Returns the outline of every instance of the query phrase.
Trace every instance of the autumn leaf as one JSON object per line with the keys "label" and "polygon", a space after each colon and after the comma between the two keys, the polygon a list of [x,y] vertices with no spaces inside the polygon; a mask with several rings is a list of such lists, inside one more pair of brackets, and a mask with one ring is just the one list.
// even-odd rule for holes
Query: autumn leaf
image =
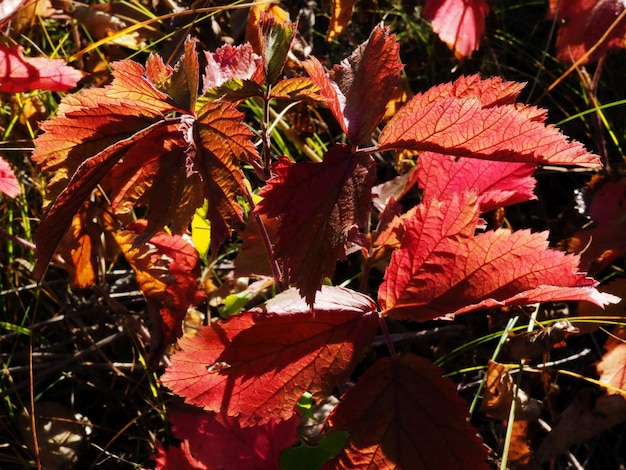
{"label": "autumn leaf", "polygon": [[117,260],[120,250],[112,234],[120,228],[120,223],[112,214],[108,205],[102,201],[101,196],[97,196],[92,200],[86,200],[72,219],[70,228],[65,234],[60,243],[57,250],[64,262],[64,267],[68,273],[72,288],[83,289],[93,286],[97,279],[98,275],[104,275],[104,264]]}
{"label": "autumn leaf", "polygon": [[[484,88],[478,83],[463,91],[462,97],[441,95],[440,88],[435,88],[414,97],[388,123],[382,131],[379,140],[380,150],[398,149],[435,152],[455,156],[540,164],[577,165],[588,167],[600,167],[599,157],[588,152],[576,141],[571,142],[553,126],[544,124],[545,114],[542,110],[518,104],[485,103]],[[454,85],[447,85],[443,90],[454,89]]]}
{"label": "autumn leaf", "polygon": [[527,230],[512,232],[502,229],[474,235],[478,219],[478,207],[476,193],[454,194],[441,201],[433,198],[419,205],[412,217],[406,219],[400,248],[394,252],[379,291],[379,301],[385,314],[394,318],[424,321],[450,314],[458,314],[478,309],[509,305],[521,305],[539,302],[570,300],[585,300],[602,306],[619,300],[615,296],[599,293],[595,288],[597,282],[578,271],[578,257],[548,249],[547,233],[532,233]]}
{"label": "autumn leaf", "polygon": [[179,447],[170,446],[166,451],[160,442],[156,440],[156,453],[149,458],[155,463],[155,469],[160,470],[212,470],[213,466],[207,466],[198,460],[194,458],[191,451],[189,441],[183,440]]}
{"label": "autumn leaf", "polygon": [[348,25],[351,19],[355,3],[355,0],[332,0],[331,5],[331,18],[326,35],[326,39],[329,43],[338,36],[340,36]]}
{"label": "autumn leaf", "polygon": [[148,311],[152,319],[151,352],[152,357],[158,356],[163,347],[174,342],[182,333],[182,322],[189,307],[198,302],[198,279],[200,275],[200,267],[198,255],[194,247],[180,235],[170,235],[164,232],[155,233],[146,243],[137,244],[137,239],[147,227],[146,220],[138,220],[122,231],[113,234],[125,257],[135,272],[138,284],[147,301]]}
{"label": "autumn leaf", "polygon": [[271,421],[263,425],[244,427],[234,418],[207,412],[198,408],[190,407],[169,407],[168,412],[173,434],[178,438],[188,442],[190,453],[209,468],[215,468],[236,470],[247,468],[273,470],[278,468],[281,451],[297,442],[296,431],[301,419],[296,414],[287,420],[279,422]]}
{"label": "autumn leaf", "polygon": [[21,193],[21,188],[17,179],[9,163],[5,161],[1,156],[0,158],[0,192],[7,195],[8,197],[13,198],[17,197]]}
{"label": "autumn leaf", "polygon": [[67,65],[63,59],[49,59],[44,57],[28,58],[23,55],[23,48],[18,45],[6,46],[0,42],[0,92],[7,93],[14,93],[30,91],[40,89],[60,92],[64,92],[76,87],[78,83],[84,76],[83,72]]}
{"label": "autumn leaf", "polygon": [[271,90],[271,97],[274,99],[283,99],[298,100],[313,103],[325,102],[324,98],[318,94],[319,89],[310,78],[304,77],[298,77],[296,78],[290,78],[279,81]]}
{"label": "autumn leaf", "polygon": [[320,88],[320,94],[325,97],[334,116],[355,147],[366,142],[384,115],[386,107],[397,84],[402,66],[399,61],[399,46],[394,35],[389,33],[388,27],[376,26],[372,32],[368,40],[357,48],[351,55],[333,68],[330,74],[326,73],[320,62],[313,57],[303,64],[314,83]]}
{"label": "autumn leaf", "polygon": [[[591,48],[595,46],[623,11],[625,7],[623,2],[616,0],[563,0],[559,1],[551,0],[549,17],[558,24],[558,30],[556,43],[557,57],[561,63],[570,64],[582,58]],[[586,59],[579,63],[583,65],[590,62],[596,62],[610,50],[620,49],[624,47],[624,40],[626,36],[626,18],[622,18],[613,30]]]}
{"label": "autumn leaf", "polygon": [[263,198],[255,210],[259,213],[281,218],[276,235],[275,256],[285,262],[289,279],[293,281],[307,301],[311,304],[324,278],[332,276],[337,260],[345,259],[352,229],[363,227],[369,210],[371,188],[374,176],[373,161],[370,156],[351,152],[347,146],[335,145],[326,154],[322,163],[293,164],[284,157],[274,167],[275,175],[261,191],[259,195]]}
{"label": "autumn leaf", "polygon": [[626,219],[623,215],[623,209],[626,202],[626,178],[622,178],[616,181],[608,179],[597,183],[589,194],[589,204],[588,215],[593,223],[587,227],[579,230],[566,240],[565,245],[568,252],[580,253],[582,268],[594,274],[623,255],[626,251],[626,241],[623,236],[623,232],[626,227]]}
{"label": "autumn leaf", "polygon": [[294,413],[294,407],[304,392],[309,391],[317,401],[330,393],[335,385],[350,374],[374,336],[378,323],[375,303],[368,297],[347,289],[324,286],[311,309],[293,288],[283,292],[264,304],[242,315],[203,328],[195,338],[183,338],[179,343],[182,350],[173,356],[171,365],[161,379],[164,384],[191,404],[239,418],[243,426],[260,425],[273,421],[289,419]]}
{"label": "autumn leaf", "polygon": [[440,154],[431,152],[424,152],[419,156],[417,170],[417,181],[420,188],[424,191],[423,198],[427,201],[431,196],[441,200],[456,192],[468,191],[475,189],[478,194],[478,202],[482,213],[501,207],[536,199],[533,191],[536,181],[531,176],[537,165],[530,163],[514,163],[516,162],[479,160]]}
{"label": "autumn leaf", "polygon": [[[195,106],[198,90],[198,66],[194,40],[188,40],[185,45],[185,55],[171,72],[159,59],[151,59],[149,72],[139,64],[127,61],[114,64],[113,83],[102,89],[94,88],[63,98],[57,115],[43,126],[45,133],[37,138],[33,158],[45,170],[55,172],[49,186],[53,201],[37,229],[36,274],[41,277],[59,241],[69,226],[73,216],[96,186],[102,185],[118,213],[128,212],[133,205],[148,205],[146,239],[167,225],[173,231],[179,233],[185,229],[196,208],[202,206],[205,197],[209,202],[209,218],[212,225],[212,249],[215,254],[219,245],[230,233],[232,225],[243,221],[242,211],[237,202],[237,195],[243,193],[243,177],[238,163],[258,158],[255,148],[249,140],[252,134],[242,122],[243,115],[230,103],[208,103],[196,113]],[[154,85],[148,77],[156,78],[160,82]]]}
{"label": "autumn leaf", "polygon": [[220,87],[230,80],[235,79],[247,80],[251,79],[257,70],[262,64],[262,58],[254,53],[252,46],[248,43],[239,46],[225,45],[220,47],[213,54],[205,50],[205,56],[207,63],[203,77],[203,89],[202,94],[204,94],[210,89]]}
{"label": "autumn leaf", "polygon": [[479,46],[485,27],[485,16],[489,10],[485,0],[427,0],[422,11],[423,17],[431,21],[433,30],[443,42],[447,44],[454,52],[456,57],[460,59],[470,56]]}
{"label": "autumn leaf", "polygon": [[485,462],[487,454],[475,431],[466,420],[469,414],[465,402],[457,395],[454,383],[442,377],[442,370],[427,360],[411,354],[396,359],[386,358],[377,361],[344,396],[327,421],[331,430],[344,430],[349,432],[350,437],[343,451],[333,463],[330,468],[359,469],[381,468],[442,469],[486,469],[491,468]]}
{"label": "autumn leaf", "polygon": [[616,394],[620,393],[626,397],[626,329],[622,325],[612,331],[604,347],[605,351],[601,359],[596,366],[599,376],[599,382],[606,387],[608,394]]}

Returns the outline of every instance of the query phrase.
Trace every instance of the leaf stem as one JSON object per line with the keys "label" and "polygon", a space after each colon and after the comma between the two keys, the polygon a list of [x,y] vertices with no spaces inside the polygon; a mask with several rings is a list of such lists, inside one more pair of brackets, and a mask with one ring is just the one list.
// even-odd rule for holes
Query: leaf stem
{"label": "leaf stem", "polygon": [[379,318],[379,325],[382,332],[384,336],[391,358],[395,360],[398,356],[392,339],[389,332],[384,316],[383,318],[379,313],[378,320]]}
{"label": "leaf stem", "polygon": [[272,88],[271,84],[267,84],[267,85],[263,99],[263,120],[261,124],[262,128],[261,134],[263,145],[263,149],[262,153],[263,157],[263,162],[266,179],[270,179],[271,150],[270,146],[271,140],[271,133],[272,129],[270,126],[270,111],[271,89]]}

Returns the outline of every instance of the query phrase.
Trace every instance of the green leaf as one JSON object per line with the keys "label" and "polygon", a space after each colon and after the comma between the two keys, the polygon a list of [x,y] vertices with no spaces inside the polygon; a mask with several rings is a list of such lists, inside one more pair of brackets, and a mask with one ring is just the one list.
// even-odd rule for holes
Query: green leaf
{"label": "green leaf", "polygon": [[272,16],[262,13],[260,22],[260,26],[262,46],[262,52],[266,83],[273,84],[278,80],[285,64],[287,55],[289,51],[295,32],[294,24],[289,22],[280,24]]}
{"label": "green leaf", "polygon": [[298,446],[286,449],[281,453],[280,462],[281,468],[285,470],[315,470],[319,468],[327,461],[337,456],[344,446],[348,439],[349,435],[346,431],[338,431],[323,435],[318,445],[312,446],[302,443]]}
{"label": "green leaf", "polygon": [[224,300],[224,304],[219,309],[219,314],[223,317],[231,316],[237,314],[246,304],[250,298],[250,294],[246,291],[226,296]]}

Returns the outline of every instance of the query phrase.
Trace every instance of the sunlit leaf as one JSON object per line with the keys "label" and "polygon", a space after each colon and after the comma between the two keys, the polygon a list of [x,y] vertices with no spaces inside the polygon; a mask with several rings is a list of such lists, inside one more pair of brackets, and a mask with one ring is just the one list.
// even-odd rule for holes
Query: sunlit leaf
{"label": "sunlit leaf", "polygon": [[378,323],[375,304],[369,297],[343,288],[323,286],[312,308],[300,297],[295,289],[290,289],[249,312],[203,328],[195,338],[184,338],[178,343],[183,350],[172,357],[172,363],[162,378],[163,384],[185,398],[186,402],[231,416],[238,417],[243,425],[259,425],[293,416],[296,404],[304,392],[309,391],[317,401],[330,393],[334,386],[350,374],[374,336]]}
{"label": "sunlit leaf", "polygon": [[23,47],[16,45],[8,47],[0,42],[0,92],[7,93],[13,93],[24,92],[39,89],[61,92],[67,91],[77,86],[77,84],[84,76],[83,72],[67,65],[63,59],[50,59],[43,57],[30,58],[23,55]]}
{"label": "sunlit leaf", "polygon": [[381,150],[402,149],[434,152],[461,157],[543,164],[577,165],[597,168],[600,164],[599,157],[586,151],[581,144],[575,141],[570,141],[553,126],[544,124],[545,116],[540,110],[515,104],[487,105],[483,100],[482,87],[473,87],[460,97],[441,95],[438,87],[417,95],[392,118],[380,134],[379,143]]}
{"label": "sunlit leaf", "polygon": [[405,225],[400,248],[393,253],[379,292],[379,301],[386,314],[396,318],[424,321],[450,314],[464,313],[473,310],[514,304],[519,305],[541,302],[571,300],[586,300],[602,306],[619,300],[610,294],[602,294],[595,289],[597,282],[578,271],[578,257],[548,248],[547,233],[532,233],[527,230],[512,232],[502,229],[474,235],[478,219],[477,197],[475,193],[456,193],[441,201],[433,198],[419,205],[414,215],[404,220]]}

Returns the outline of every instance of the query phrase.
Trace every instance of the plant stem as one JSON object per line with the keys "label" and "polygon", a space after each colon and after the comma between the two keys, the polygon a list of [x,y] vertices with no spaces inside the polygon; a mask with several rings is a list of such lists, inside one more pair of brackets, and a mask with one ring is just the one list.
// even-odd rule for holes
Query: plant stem
{"label": "plant stem", "polygon": [[275,259],[273,246],[266,228],[259,214],[254,212],[255,204],[247,184],[244,184],[245,190],[245,195],[251,208],[251,215],[254,217],[257,224],[267,252],[273,277],[279,292],[285,289],[285,284],[281,270],[277,260]]}
{"label": "plant stem", "polygon": [[261,136],[263,144],[263,149],[262,153],[264,170],[266,179],[270,179],[271,149],[271,140],[270,117],[271,84],[267,84],[267,87],[265,91],[265,95],[263,98],[263,120],[261,124],[262,128]]}
{"label": "plant stem", "polygon": [[385,338],[385,341],[389,350],[391,358],[395,360],[398,356],[392,339],[389,332],[384,316],[383,318],[379,313],[379,325],[383,334]]}

